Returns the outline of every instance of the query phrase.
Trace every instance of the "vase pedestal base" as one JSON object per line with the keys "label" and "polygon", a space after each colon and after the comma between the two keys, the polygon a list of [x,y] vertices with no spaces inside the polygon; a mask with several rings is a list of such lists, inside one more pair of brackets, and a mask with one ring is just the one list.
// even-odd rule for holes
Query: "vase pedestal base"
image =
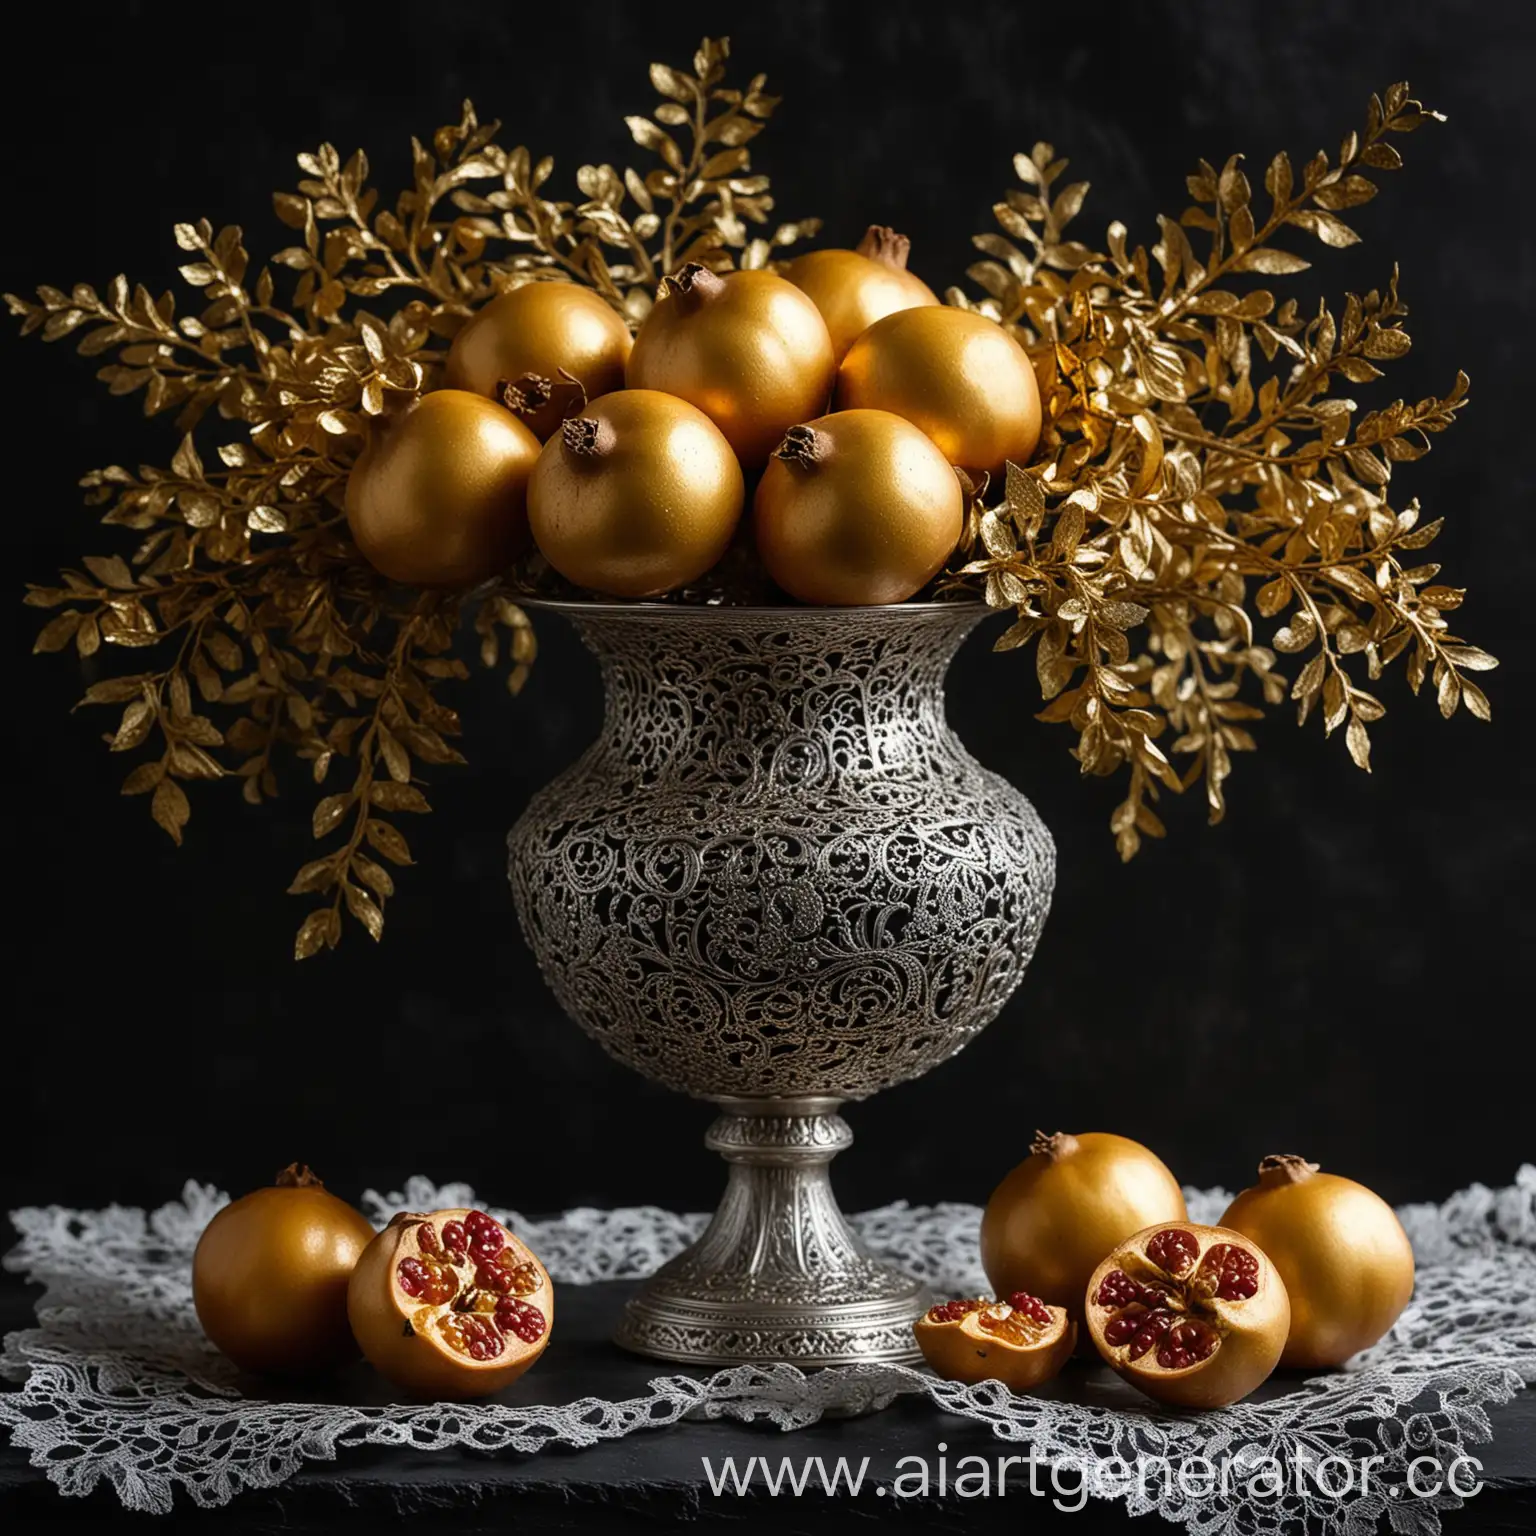
{"label": "vase pedestal base", "polygon": [[830,1189],[829,1164],[853,1139],[835,1097],[715,1099],[722,1112],[707,1134],[706,1143],[730,1164],[727,1189],[707,1229],[694,1244],[660,1268],[625,1310],[615,1341],[633,1352],[660,1359],[711,1365],[788,1362],[806,1367],[917,1360],[912,1324],[933,1302],[926,1285],[869,1255],[849,1228]]}

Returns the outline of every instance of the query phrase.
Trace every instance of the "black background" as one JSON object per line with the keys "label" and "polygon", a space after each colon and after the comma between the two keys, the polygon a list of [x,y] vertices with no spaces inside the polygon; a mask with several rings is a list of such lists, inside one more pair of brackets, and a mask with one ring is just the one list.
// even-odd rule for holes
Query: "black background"
{"label": "black background", "polygon": [[[1488,680],[1496,722],[1444,721],[1393,676],[1370,778],[1351,768],[1341,742],[1276,714],[1231,783],[1228,820],[1211,831],[1194,796],[1164,807],[1173,835],[1121,869],[1106,827],[1115,789],[1079,778],[1064,729],[1039,725],[1032,664],[973,640],[951,680],[951,719],[974,752],[1030,792],[1058,841],[1060,880],[1039,957],[1001,1019],[955,1062],[852,1111],[858,1143],[837,1169],[844,1205],[986,1196],[1035,1128],[1114,1129],[1151,1142],[1187,1182],[1241,1185],[1262,1153],[1298,1150],[1402,1200],[1509,1177],[1530,1148],[1527,973],[1532,940],[1528,597],[1533,585],[1531,401],[1525,381],[1534,307],[1527,101],[1536,37],[1517,4],[1238,6],[1174,2],[1119,7],[764,5],[743,13],[632,6],[263,7],[216,33],[215,11],[142,4],[40,13],[3,105],[10,212],[0,287],[106,281],[120,269],[158,289],[174,281],[173,220],[242,221],[254,255],[288,243],[269,208],[299,149],[364,144],[389,195],[408,171],[407,137],[454,118],[466,93],[516,141],[557,154],[561,196],[581,161],[636,159],[620,117],[653,106],[644,67],[653,56],[684,65],[702,30],[730,31],[743,75],[762,68],[787,99],[753,156],[774,177],[782,215],[823,214],[827,243],[851,244],[872,219],[910,231],[916,268],[938,287],[958,280],[1017,150],[1048,136],[1094,186],[1082,224],[1093,240],[1113,216],[1150,242],[1157,210],[1180,211],[1194,159],[1247,150],[1255,181],[1276,148],[1303,157],[1362,121],[1367,93],[1403,77],[1452,120],[1403,142],[1408,168],[1352,218],[1366,242],[1289,281],[1308,299],[1377,284],[1400,259],[1416,345],[1384,387],[1414,399],[1470,372],[1474,400],[1461,425],[1394,485],[1450,519],[1434,552],[1471,592],[1461,630],[1507,660]],[[288,956],[303,906],[282,891],[309,851],[310,785],[295,775],[279,808],[248,809],[233,786],[203,786],[181,852],[117,788],[128,764],[100,747],[107,711],[68,711],[96,670],[70,654],[29,660],[38,614],[10,605],[4,875],[12,1010],[4,1060],[9,1149],[0,1188],[6,1202],[157,1202],[191,1176],[242,1190],[293,1157],[312,1161],[342,1193],[397,1186],[412,1171],[473,1181],[485,1199],[535,1210],[578,1203],[713,1204],[721,1169],[698,1145],[710,1112],[620,1070],[558,1013],[520,939],[504,879],[503,835],[530,793],[583,747],[599,722],[596,670],[557,622],[541,624],[542,657],[520,701],[483,676],[463,688],[470,768],[432,772],[436,814],[410,829],[415,854],[379,949],[352,927],[340,952],[296,966]],[[105,393],[70,347],[5,337],[4,546],[8,589],[115,543],[77,504],[72,483],[87,467],[169,458],[175,433]]]}

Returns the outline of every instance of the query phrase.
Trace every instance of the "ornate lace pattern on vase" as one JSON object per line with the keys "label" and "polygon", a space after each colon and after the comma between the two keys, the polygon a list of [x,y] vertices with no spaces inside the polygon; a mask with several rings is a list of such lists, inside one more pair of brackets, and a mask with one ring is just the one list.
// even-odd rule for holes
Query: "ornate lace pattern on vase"
{"label": "ornate lace pattern on vase", "polygon": [[[1420,1265],[1416,1299],[1387,1339],[1344,1371],[1316,1377],[1283,1394],[1198,1416],[1161,1411],[1126,1392],[1085,1404],[944,1382],[903,1366],[853,1366],[806,1374],[791,1366],[731,1368],[704,1378],[660,1374],[638,1398],[529,1407],[494,1404],[359,1407],[328,1403],[254,1401],[238,1396],[232,1371],[204,1342],[191,1305],[188,1265],[198,1234],[225,1197],[195,1183],[161,1210],[30,1208],[12,1215],[22,1239],[5,1264],[44,1287],[36,1327],[8,1336],[0,1366],[23,1385],[0,1397],[0,1422],[64,1493],[85,1494],[105,1479],[130,1509],[169,1511],[178,1487],[200,1505],[221,1505],[245,1488],[277,1485],[309,1459],[333,1459],[339,1448],[363,1444],[535,1452],[551,1444],[576,1447],[693,1418],[753,1419],[794,1430],[828,1412],[879,1408],[900,1394],[924,1394],[939,1408],[990,1424],[996,1436],[1050,1463],[1089,1468],[1091,1492],[1186,1525],[1201,1536],[1256,1536],[1287,1529],[1356,1536],[1382,1523],[1428,1536],[1461,1500],[1448,1491],[1426,1499],[1399,1497],[1410,1461],[1429,1456],[1443,1465],[1490,1437],[1486,1410],[1536,1378],[1536,1168],[1527,1167],[1503,1190],[1474,1186],[1442,1204],[1402,1210]],[[614,1211],[577,1209],[543,1222],[499,1211],[567,1285],[646,1275],[697,1237],[705,1219],[645,1207]],[[1227,1494],[1190,1498],[1171,1477],[1141,1485],[1113,1474],[1140,1455],[1179,1463],[1224,1452],[1256,1467],[1266,1458],[1378,1457],[1369,1491],[1264,1501],[1245,1496],[1240,1478]],[[975,1263],[979,1209],[969,1205],[895,1206],[851,1218],[871,1252],[900,1263],[944,1294],[973,1293],[983,1284]],[[414,1179],[402,1193],[370,1197],[371,1214],[474,1203],[469,1189]],[[1226,1205],[1225,1192],[1190,1192],[1192,1217],[1212,1221]]]}

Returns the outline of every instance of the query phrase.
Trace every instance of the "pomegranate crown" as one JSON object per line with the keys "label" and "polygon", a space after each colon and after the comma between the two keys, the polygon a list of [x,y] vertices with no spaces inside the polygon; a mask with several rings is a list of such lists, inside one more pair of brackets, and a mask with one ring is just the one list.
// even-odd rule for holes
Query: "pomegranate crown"
{"label": "pomegranate crown", "polygon": [[717,273],[699,262],[687,262],[676,273],[663,278],[659,298],[672,298],[681,314],[692,314],[706,302],[719,294],[725,288],[725,280]]}
{"label": "pomegranate crown", "polygon": [[856,248],[858,254],[892,268],[903,270],[907,269],[911,243],[909,237],[885,225],[870,225]]}
{"label": "pomegranate crown", "polygon": [[1037,1130],[1030,1146],[1031,1154],[1045,1157],[1054,1162],[1076,1151],[1079,1145],[1077,1138],[1069,1133],[1057,1132],[1048,1134]]}
{"label": "pomegranate crown", "polygon": [[1260,1188],[1273,1188],[1304,1182],[1320,1172],[1320,1165],[1293,1154],[1277,1154],[1264,1157],[1258,1165]]}

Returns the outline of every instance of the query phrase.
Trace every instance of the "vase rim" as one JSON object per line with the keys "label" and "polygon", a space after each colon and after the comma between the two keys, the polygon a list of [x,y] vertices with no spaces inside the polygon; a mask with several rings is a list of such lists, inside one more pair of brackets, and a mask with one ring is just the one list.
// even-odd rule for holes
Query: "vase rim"
{"label": "vase rim", "polygon": [[520,607],[575,616],[653,616],[666,615],[761,618],[802,618],[814,616],[868,616],[900,613],[929,616],[944,612],[969,615],[993,611],[981,599],[934,600],[868,605],[744,604],[699,604],[638,600],[564,599],[516,596],[512,600]]}

